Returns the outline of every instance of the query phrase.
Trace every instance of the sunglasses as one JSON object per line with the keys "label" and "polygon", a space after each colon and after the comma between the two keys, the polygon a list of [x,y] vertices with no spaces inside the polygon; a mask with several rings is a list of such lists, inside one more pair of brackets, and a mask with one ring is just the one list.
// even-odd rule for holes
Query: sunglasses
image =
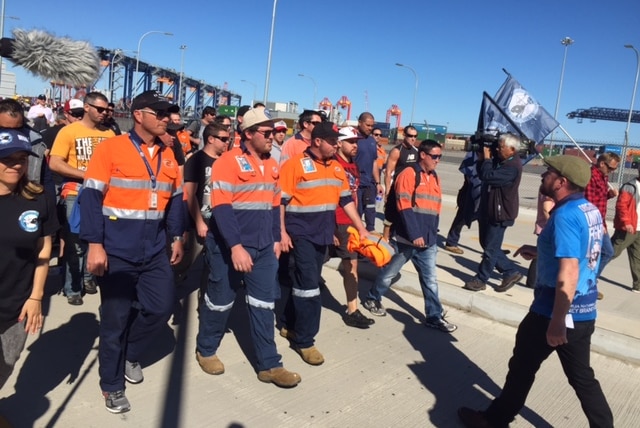
{"label": "sunglasses", "polygon": [[105,113],[108,109],[108,107],[102,107],[98,106],[88,103],[87,104],[95,109],[100,114]]}
{"label": "sunglasses", "polygon": [[375,137],[379,137],[383,134],[379,133],[378,133],[371,134]]}
{"label": "sunglasses", "polygon": [[442,154],[436,155],[427,153],[428,156],[431,157],[432,160],[440,160],[442,158]]}
{"label": "sunglasses", "polygon": [[417,138],[418,135],[416,134],[406,134],[404,135],[408,138]]}
{"label": "sunglasses", "polygon": [[332,146],[336,146],[338,143],[337,137],[333,139],[322,139],[322,141],[324,141],[328,144]]}
{"label": "sunglasses", "polygon": [[228,143],[230,139],[230,137],[226,137],[212,136],[215,138],[223,142],[224,143]]}
{"label": "sunglasses", "polygon": [[610,166],[609,164],[605,163],[606,166],[610,172],[614,172],[618,169],[617,168],[616,166],[615,168]]}
{"label": "sunglasses", "polygon": [[263,131],[257,130],[255,132],[260,134],[264,136],[263,137],[267,139],[271,137],[274,131],[272,130],[267,130]]}
{"label": "sunglasses", "polygon": [[321,121],[308,121],[308,123],[313,124],[315,126],[323,122]]}
{"label": "sunglasses", "polygon": [[84,110],[80,111],[68,111],[67,113],[71,116],[75,118],[82,118],[84,115]]}
{"label": "sunglasses", "polygon": [[157,110],[159,111],[151,110],[138,110],[144,113],[147,113],[156,116],[156,120],[161,120],[169,117],[170,115],[168,111],[164,110]]}

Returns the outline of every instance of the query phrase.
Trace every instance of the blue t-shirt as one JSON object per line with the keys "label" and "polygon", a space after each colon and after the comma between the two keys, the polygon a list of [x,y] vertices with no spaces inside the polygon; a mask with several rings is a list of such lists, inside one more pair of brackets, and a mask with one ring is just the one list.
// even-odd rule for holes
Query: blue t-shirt
{"label": "blue t-shirt", "polygon": [[596,309],[597,291],[596,282],[603,236],[603,225],[602,218],[597,208],[580,194],[576,194],[565,199],[555,206],[547,224],[538,238],[538,246],[537,281],[534,292],[534,300],[530,310],[551,319],[553,309],[560,258],[573,258],[579,261],[579,275],[576,291],[569,310],[574,321],[587,321],[596,319]]}
{"label": "blue t-shirt", "polygon": [[354,160],[358,167],[360,175],[360,187],[369,187],[375,185],[373,174],[373,167],[374,163],[377,158],[377,144],[374,138],[370,134],[367,138],[361,139],[357,142],[358,149]]}

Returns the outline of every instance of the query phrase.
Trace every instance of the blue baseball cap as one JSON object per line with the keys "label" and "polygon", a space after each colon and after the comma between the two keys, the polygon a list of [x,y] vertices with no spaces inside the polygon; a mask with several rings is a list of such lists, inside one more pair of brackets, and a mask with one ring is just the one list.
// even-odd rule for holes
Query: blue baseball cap
{"label": "blue baseball cap", "polygon": [[31,143],[29,137],[16,129],[4,128],[0,128],[0,158],[8,157],[9,156],[16,152],[24,151],[33,156],[38,157],[38,155],[32,151]]}

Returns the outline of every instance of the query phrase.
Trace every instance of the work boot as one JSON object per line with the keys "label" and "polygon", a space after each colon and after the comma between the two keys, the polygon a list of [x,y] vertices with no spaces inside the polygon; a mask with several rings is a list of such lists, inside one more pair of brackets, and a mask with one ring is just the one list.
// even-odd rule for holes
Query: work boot
{"label": "work boot", "polygon": [[213,375],[219,375],[224,373],[225,369],[223,364],[220,360],[215,354],[211,356],[207,357],[203,357],[199,352],[196,352],[196,358],[201,368],[205,373]]}
{"label": "work boot", "polygon": [[300,355],[305,362],[311,365],[320,365],[324,363],[324,359],[322,355],[315,346],[312,346],[308,348],[294,348],[296,352]]}
{"label": "work boot", "polygon": [[272,383],[279,387],[286,388],[290,388],[294,387],[301,382],[301,378],[299,374],[287,370],[283,367],[277,367],[267,370],[263,370],[258,373],[258,379],[263,382],[268,383]]}
{"label": "work boot", "polygon": [[494,288],[496,292],[505,292],[511,288],[519,281],[523,278],[523,275],[518,272],[517,272],[505,278],[504,278],[500,286],[495,286]]}
{"label": "work boot", "polygon": [[473,278],[473,279],[467,282],[463,287],[465,289],[472,291],[481,291],[486,289],[486,284],[479,279],[477,278]]}

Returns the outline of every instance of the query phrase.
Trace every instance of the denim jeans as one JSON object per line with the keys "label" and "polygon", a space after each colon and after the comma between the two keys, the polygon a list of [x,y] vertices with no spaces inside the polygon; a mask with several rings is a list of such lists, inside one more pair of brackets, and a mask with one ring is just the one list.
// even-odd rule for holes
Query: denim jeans
{"label": "denim jeans", "polygon": [[364,221],[367,231],[375,231],[376,207],[376,196],[377,190],[376,186],[369,186],[367,187],[362,187],[357,189],[358,205],[358,211],[360,216],[364,215]]}
{"label": "denim jeans", "polygon": [[208,357],[216,354],[225,332],[227,324],[242,279],[246,288],[246,296],[251,336],[257,359],[257,369],[261,371],[282,366],[281,357],[277,351],[274,336],[274,316],[275,299],[279,297],[279,288],[276,277],[278,264],[272,245],[260,250],[246,246],[245,249],[253,260],[252,272],[242,273],[234,270],[229,249],[225,247],[220,247],[212,236],[207,236],[206,243],[205,259],[209,267],[208,283],[199,306],[199,328],[196,340],[196,348],[202,356]]}
{"label": "denim jeans", "polygon": [[591,427],[607,428],[613,426],[613,416],[606,399],[590,365],[590,351],[591,337],[595,328],[595,321],[575,322],[573,329],[567,329],[568,343],[554,348],[547,344],[546,334],[550,319],[529,311],[518,328],[513,355],[509,362],[509,371],[501,393],[491,404],[485,412],[485,416],[492,426],[505,427],[512,421],[522,408],[535,379],[535,376],[541,365],[552,352],[556,351],[568,381],[575,391]]}
{"label": "denim jeans", "polygon": [[396,251],[390,262],[380,271],[374,283],[367,296],[367,300],[372,300],[381,301],[382,297],[390,287],[393,279],[407,262],[411,260],[418,274],[419,281],[425,302],[425,313],[427,321],[433,321],[441,318],[443,310],[438,294],[438,288],[436,274],[436,265],[437,245],[435,244],[426,248],[419,248],[391,240],[391,244]]}
{"label": "denim jeans", "polygon": [[485,219],[479,220],[479,235],[480,241],[483,251],[481,262],[478,268],[478,272],[476,277],[484,283],[488,281],[494,269],[496,269],[506,278],[517,272],[517,267],[503,252],[501,247],[503,242],[506,226],[499,224],[491,224]]}
{"label": "denim jeans", "polygon": [[[84,282],[91,281],[92,276],[86,269],[86,258],[87,244],[80,240],[79,235],[70,231],[67,222],[63,230],[65,243],[64,250],[64,258],[66,267],[65,272],[65,281],[63,289],[64,293],[67,297],[82,294]],[[66,197],[64,201],[67,221],[70,218],[73,206],[77,198],[74,194]]]}

